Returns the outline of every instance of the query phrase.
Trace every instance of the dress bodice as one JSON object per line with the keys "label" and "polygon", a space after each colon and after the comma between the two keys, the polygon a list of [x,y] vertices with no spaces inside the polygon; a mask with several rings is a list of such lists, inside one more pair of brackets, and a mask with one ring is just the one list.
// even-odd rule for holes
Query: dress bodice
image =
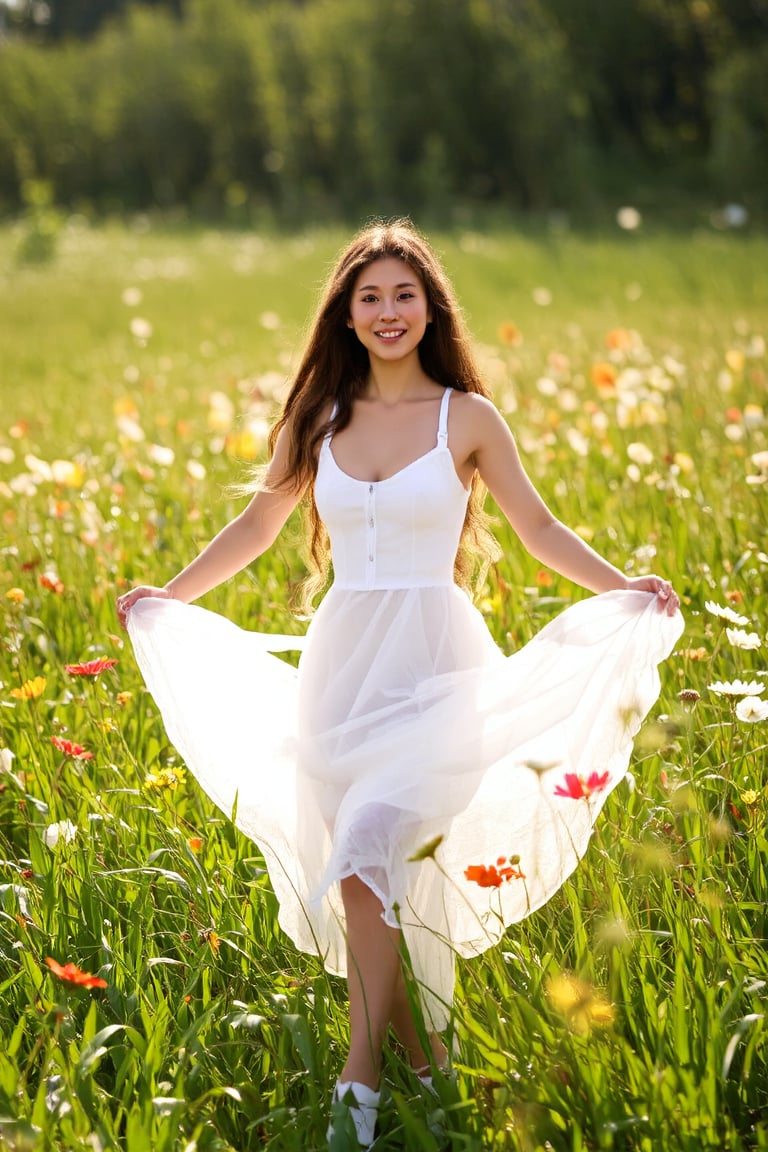
{"label": "dress bodice", "polygon": [[460,482],[448,444],[448,411],[451,389],[446,388],[441,402],[436,446],[391,476],[381,481],[363,481],[346,474],[334,460],[330,435],[321,446],[315,483],[315,501],[330,537],[335,587],[362,589],[383,589],[438,586],[454,583],[454,564],[464,521],[469,493]]}

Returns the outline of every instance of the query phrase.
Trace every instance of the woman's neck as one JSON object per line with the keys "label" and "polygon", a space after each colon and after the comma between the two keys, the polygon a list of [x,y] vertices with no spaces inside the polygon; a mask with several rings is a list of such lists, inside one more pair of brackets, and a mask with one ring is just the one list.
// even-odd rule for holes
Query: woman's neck
{"label": "woman's neck", "polygon": [[387,406],[393,406],[404,401],[424,398],[425,394],[435,388],[435,383],[424,372],[418,359],[409,359],[401,362],[372,364],[363,396],[366,400],[379,402]]}

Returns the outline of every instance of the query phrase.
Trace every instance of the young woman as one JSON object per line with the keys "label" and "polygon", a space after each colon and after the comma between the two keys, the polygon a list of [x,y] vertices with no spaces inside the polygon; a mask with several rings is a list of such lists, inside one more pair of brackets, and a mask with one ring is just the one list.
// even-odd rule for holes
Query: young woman
{"label": "young woman", "polygon": [[[362,1146],[374,1140],[383,1041],[392,1025],[418,1074],[425,1079],[448,1058],[440,1036],[452,1007],[454,957],[478,955],[556,891],[583,855],[602,802],[626,771],[634,733],[658,694],[657,664],[668,655],[682,628],[676,593],[661,576],[627,577],[552,516],[521,466],[513,437],[482,384],[454,292],[428,243],[405,221],[366,227],[341,255],[326,287],[301,364],[272,435],[270,464],[248,506],[165,588],[141,586],[120,597],[117,609],[171,738],[207,793],[263,851],[280,905],[280,923],[301,950],[319,954],[329,970],[349,977],[350,1047],[334,1096],[348,1107]],[[598,595],[571,606],[522,649],[509,657],[500,652],[465,590],[473,554],[486,562],[496,553],[481,510],[486,487],[528,550],[543,563]],[[302,641],[246,631],[190,603],[265,552],[301,498],[307,502],[314,588],[321,586],[332,555],[333,581]],[[418,987],[428,1033],[416,1028],[402,975],[405,955]],[[271,653],[302,645],[298,672]]]}

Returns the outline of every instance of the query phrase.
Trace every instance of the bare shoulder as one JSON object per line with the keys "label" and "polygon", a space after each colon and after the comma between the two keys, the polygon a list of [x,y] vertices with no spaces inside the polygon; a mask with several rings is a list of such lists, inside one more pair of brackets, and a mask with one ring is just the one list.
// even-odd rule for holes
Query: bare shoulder
{"label": "bare shoulder", "polygon": [[477,452],[487,443],[489,438],[503,434],[509,435],[508,427],[501,413],[490,399],[475,393],[467,393],[456,391],[451,398],[451,422],[450,433],[453,441],[459,440],[462,449],[468,454]]}

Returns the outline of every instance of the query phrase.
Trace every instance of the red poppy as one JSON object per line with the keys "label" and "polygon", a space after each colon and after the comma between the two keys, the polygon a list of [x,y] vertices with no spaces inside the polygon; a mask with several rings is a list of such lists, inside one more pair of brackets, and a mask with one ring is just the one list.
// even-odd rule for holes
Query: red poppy
{"label": "red poppy", "polygon": [[72,963],[68,963],[63,966],[49,956],[45,961],[53,974],[63,981],[90,989],[107,987],[107,982],[101,978],[87,973]]}
{"label": "red poppy", "polygon": [[573,773],[565,774],[565,787],[558,785],[555,789],[555,795],[576,799],[589,798],[593,793],[601,791],[606,787],[609,779],[609,771],[600,774],[593,772],[586,778]]}
{"label": "red poppy", "polygon": [[473,882],[484,888],[500,888],[503,883],[516,879],[525,879],[525,876],[519,868],[519,856],[514,856],[500,857],[495,865],[470,865],[464,872],[465,877],[468,881]]}
{"label": "red poppy", "polygon": [[65,665],[65,669],[70,675],[91,676],[96,676],[114,666],[119,662],[116,658],[100,658],[93,660],[76,664],[69,664]]}
{"label": "red poppy", "polygon": [[51,741],[55,747],[66,755],[78,760],[89,760],[94,758],[94,754],[83,747],[67,739],[61,738],[56,736],[52,736]]}

